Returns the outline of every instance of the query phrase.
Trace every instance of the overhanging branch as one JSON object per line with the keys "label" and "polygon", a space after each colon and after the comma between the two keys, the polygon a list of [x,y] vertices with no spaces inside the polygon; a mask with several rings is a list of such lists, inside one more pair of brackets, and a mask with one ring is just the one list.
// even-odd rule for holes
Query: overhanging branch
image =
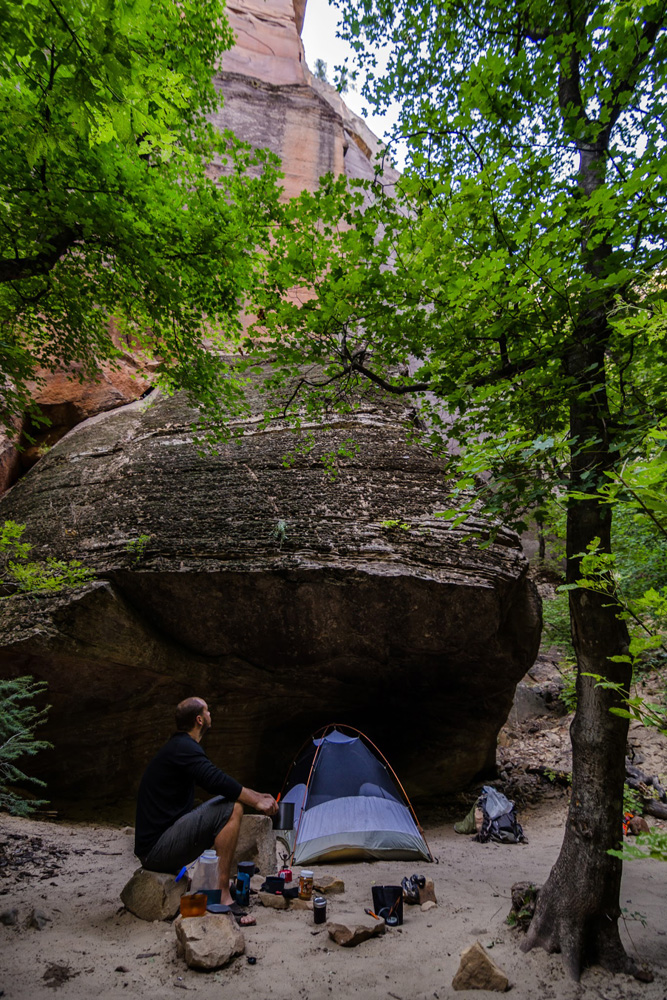
{"label": "overhanging branch", "polygon": [[60,259],[80,238],[81,234],[78,228],[67,228],[50,240],[49,249],[30,257],[0,258],[0,283],[14,282],[50,272]]}

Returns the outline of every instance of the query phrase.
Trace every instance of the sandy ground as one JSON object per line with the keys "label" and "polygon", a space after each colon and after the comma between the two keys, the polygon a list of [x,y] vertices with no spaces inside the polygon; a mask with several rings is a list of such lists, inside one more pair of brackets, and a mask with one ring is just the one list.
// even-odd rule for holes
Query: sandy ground
{"label": "sandy ground", "polygon": [[[651,965],[656,979],[649,986],[624,976],[615,978],[596,968],[586,971],[579,985],[565,978],[559,956],[537,951],[524,955],[520,950],[521,932],[506,926],[511,883],[524,879],[543,883],[559,850],[565,816],[565,800],[561,797],[524,810],[521,817],[529,843],[521,846],[481,845],[454,833],[450,822],[433,822],[424,829],[439,865],[386,862],[348,864],[315,868],[344,878],[346,893],[329,899],[328,919],[364,920],[363,907],[370,906],[372,883],[393,883],[417,869],[433,876],[440,905],[429,913],[406,907],[404,926],[350,950],[338,947],[314,924],[311,912],[281,912],[254,905],[258,926],[245,930],[247,953],[216,973],[191,972],[176,955],[175,934],[170,922],[143,923],[122,908],[118,894],[136,866],[129,828],[1,818],[0,841],[11,863],[0,869],[0,912],[14,906],[20,911],[17,926],[0,926],[0,995],[13,1000],[59,995],[64,998],[140,998],[160,1000],[192,989],[202,998],[313,1000],[338,996],[416,1000],[480,994],[457,993],[450,988],[462,950],[478,938],[509,977],[512,995],[518,998],[594,998],[598,1000],[663,1000],[667,995],[667,866],[651,860],[627,863],[621,903],[627,912],[621,932],[630,951]],[[32,908],[39,908],[50,919],[42,931],[26,926]],[[247,955],[257,957],[256,965],[247,964]]]}
{"label": "sandy ground", "polygon": [[[655,982],[645,985],[625,976],[612,977],[597,967],[586,971],[578,985],[565,977],[559,956],[536,950],[525,956],[519,949],[523,934],[506,926],[512,883],[523,880],[543,884],[558,853],[563,835],[568,791],[538,773],[538,769],[570,770],[569,716],[555,703],[543,710],[513,711],[498,740],[499,785],[516,803],[529,844],[512,846],[479,843],[453,832],[453,818],[463,818],[474,800],[474,792],[464,793],[421,817],[437,866],[392,861],[316,867],[315,872],[340,875],[345,881],[346,893],[328,899],[328,919],[364,923],[373,883],[395,884],[416,870],[434,878],[439,905],[429,912],[406,906],[404,926],[350,950],[335,945],[307,911],[277,912],[253,903],[258,925],[245,929],[246,954],[215,973],[192,972],[176,954],[175,932],[170,922],[145,923],[124,910],[118,895],[138,864],[133,854],[133,831],[128,827],[0,818],[0,912],[17,907],[17,925],[0,927],[0,997],[21,1000],[52,996],[55,990],[61,998],[134,998],[159,1000],[196,990],[202,1000],[324,1000],[359,996],[373,1000],[427,1000],[480,995],[451,989],[461,951],[478,939],[508,976],[516,1000],[667,1000],[667,863],[636,861],[625,864],[621,903],[624,913],[620,931],[629,952],[652,968]],[[632,723],[628,749],[648,774],[667,775],[667,737]],[[558,679],[552,656],[539,659],[526,681],[537,689]],[[49,918],[43,930],[27,926],[34,907]],[[642,681],[649,694],[664,692],[664,676]],[[249,966],[247,955],[258,960]]]}

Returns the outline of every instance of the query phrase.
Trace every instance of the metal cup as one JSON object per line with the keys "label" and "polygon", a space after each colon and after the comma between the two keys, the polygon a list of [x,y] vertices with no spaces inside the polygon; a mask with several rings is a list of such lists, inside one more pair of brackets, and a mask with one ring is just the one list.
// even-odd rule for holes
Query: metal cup
{"label": "metal cup", "polygon": [[278,803],[278,811],[273,817],[273,829],[288,831],[292,830],[294,825],[294,803],[282,801]]}

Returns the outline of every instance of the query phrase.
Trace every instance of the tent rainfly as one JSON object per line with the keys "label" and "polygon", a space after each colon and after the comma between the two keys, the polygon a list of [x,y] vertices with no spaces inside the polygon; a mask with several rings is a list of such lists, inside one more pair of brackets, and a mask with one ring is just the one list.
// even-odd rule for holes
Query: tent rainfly
{"label": "tent rainfly", "polygon": [[[381,860],[395,859],[433,861],[431,853],[418,828],[414,812],[394,772],[377,748],[358,730],[331,725],[318,732],[300,753],[288,773],[281,801],[294,803],[294,829],[284,835],[291,852],[291,863],[300,864],[338,860],[374,859]],[[349,736],[340,729],[351,731]]]}

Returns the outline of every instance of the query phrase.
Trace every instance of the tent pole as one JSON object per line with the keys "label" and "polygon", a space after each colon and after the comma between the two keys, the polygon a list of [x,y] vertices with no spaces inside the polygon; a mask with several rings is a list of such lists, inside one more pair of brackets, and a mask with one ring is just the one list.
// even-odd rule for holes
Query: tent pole
{"label": "tent pole", "polygon": [[[300,828],[308,794],[309,786],[315,764],[321,748],[323,744],[324,738],[329,730],[336,727],[328,725],[321,730],[322,734],[321,742],[317,748],[312,761],[306,784],[306,790],[303,798],[297,826],[294,838],[294,846],[289,861],[290,868],[293,863],[294,856],[298,840],[298,835]],[[318,731],[309,738],[312,740],[316,739]]]}

